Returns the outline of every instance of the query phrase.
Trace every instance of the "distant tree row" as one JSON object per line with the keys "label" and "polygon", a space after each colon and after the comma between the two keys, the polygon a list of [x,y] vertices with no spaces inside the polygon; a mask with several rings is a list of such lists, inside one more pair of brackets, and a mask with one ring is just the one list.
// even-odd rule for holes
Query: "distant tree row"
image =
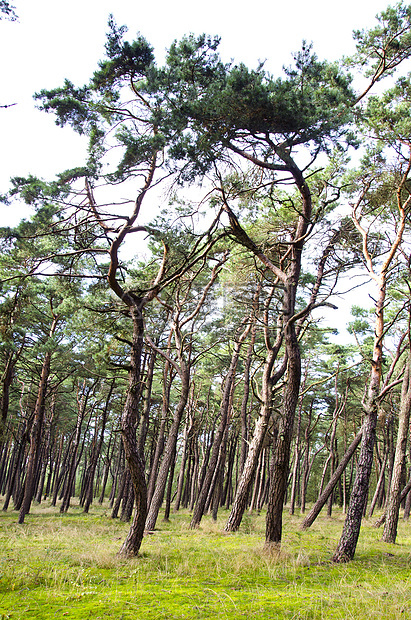
{"label": "distant tree row", "polygon": [[[145,529],[154,530],[162,505],[167,518],[181,507],[192,509],[192,527],[198,527],[203,515],[224,506],[230,511],[225,530],[237,531],[245,511],[266,509],[266,547],[275,548],[281,543],[283,506],[288,502],[291,511],[313,504],[302,525],[308,528],[324,505],[341,504],[348,515],[333,560],[339,562],[353,559],[364,513],[385,507],[384,540],[394,541],[401,502],[410,511],[408,426],[411,401],[410,362],[410,249],[411,83],[406,69],[411,53],[411,7],[400,4],[381,13],[373,30],[355,32],[357,55],[341,64],[320,61],[306,42],[282,77],[275,78],[263,69],[222,63],[216,38],[188,36],[171,45],[164,67],[157,67],[151,46],[140,36],[131,43],[110,17],[105,57],[87,85],[78,88],[67,79],[62,87],[36,94],[41,109],[90,139],[86,163],[48,180],[14,177],[7,201],[32,205],[33,218],[1,231],[1,360],[2,364],[0,486],[6,511],[12,498],[22,524],[33,502],[48,498],[65,513],[76,494],[86,513],[94,500],[109,497],[114,515],[133,522],[119,553],[129,557],[138,554]],[[350,328],[354,344],[341,344],[335,328],[322,327],[318,317],[326,315],[330,324],[342,297],[367,280],[373,284],[369,307],[355,306]]]}

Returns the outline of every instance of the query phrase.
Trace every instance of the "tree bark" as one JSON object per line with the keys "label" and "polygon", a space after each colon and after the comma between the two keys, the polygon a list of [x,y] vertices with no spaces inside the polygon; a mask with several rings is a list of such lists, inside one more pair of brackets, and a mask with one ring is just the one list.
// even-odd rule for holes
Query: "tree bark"
{"label": "tree bark", "polygon": [[362,429],[356,436],[345,453],[335,471],[332,477],[310,511],[302,522],[301,527],[302,530],[309,528],[313,523],[321,511],[328,499],[356,450],[360,443],[362,435]]}
{"label": "tree bark", "polygon": [[[35,478],[40,450],[41,436],[43,424],[46,397],[51,361],[51,351],[47,351],[45,355],[42,367],[37,397],[35,405],[33,422],[30,435],[30,445],[25,485],[24,491],[24,495],[19,514],[18,523],[23,525],[25,516],[29,511],[35,491]],[[53,318],[49,333],[49,338],[53,338],[59,319],[56,314]]]}
{"label": "tree bark", "polygon": [[144,329],[142,307],[136,302],[130,309],[133,325],[133,332],[130,359],[129,382],[125,405],[121,419],[121,430],[125,455],[130,473],[135,495],[135,512],[133,521],[128,534],[119,551],[119,555],[132,558],[138,554],[144,534],[144,529],[147,512],[147,487],[143,461],[137,447],[136,426],[140,393],[140,376]]}
{"label": "tree bark", "polygon": [[289,469],[290,453],[295,413],[298,401],[301,376],[301,363],[300,350],[295,330],[295,326],[293,322],[286,328],[285,339],[288,362],[288,373],[287,382],[283,394],[283,402],[282,413],[272,463],[270,475],[270,487],[266,521],[266,535],[265,544],[266,548],[275,548],[281,543],[282,533],[282,513],[287,487]]}
{"label": "tree bark", "polygon": [[99,456],[100,456],[103,444],[106,425],[108,414],[108,409],[115,382],[114,378],[110,385],[101,419],[101,427],[99,440],[96,443],[92,452],[89,467],[87,485],[85,494],[84,511],[87,514],[93,499],[94,478]]}
{"label": "tree bark", "polygon": [[[87,404],[90,397],[98,381],[98,378],[91,387],[87,388],[86,383],[84,379],[81,397],[78,396],[78,410],[76,428],[71,448],[71,453],[69,461],[69,465],[65,482],[63,493],[62,503],[60,507],[60,513],[64,513],[67,512],[70,506],[70,501],[75,483],[77,468],[80,460],[79,456],[79,450],[82,425],[86,414]],[[90,413],[90,419],[92,414]]]}
{"label": "tree bark", "polygon": [[154,530],[158,515],[163,499],[170,467],[175,453],[179,430],[181,421],[188,398],[190,386],[190,372],[189,365],[185,364],[181,367],[182,359],[180,363],[181,372],[180,376],[181,380],[181,391],[179,401],[175,410],[173,420],[164,449],[163,457],[157,478],[146,521],[146,529],[150,531]]}
{"label": "tree bark", "polygon": [[362,429],[362,437],[360,454],[358,462],[357,469],[346,518],[340,540],[333,557],[333,562],[346,562],[353,559],[360,531],[362,519],[366,505],[373,460],[373,455],[376,436],[376,430],[378,414],[378,399],[382,368],[382,343],[384,332],[384,323],[383,312],[385,300],[386,280],[382,276],[379,280],[379,294],[376,304],[376,315],[373,357],[367,399],[364,404],[365,418]]}
{"label": "tree bark", "polygon": [[249,445],[247,454],[238,484],[229,517],[225,526],[225,531],[237,531],[240,526],[243,515],[246,509],[250,491],[259,460],[271,415],[273,391],[273,386],[279,381],[286,369],[286,362],[281,367],[273,376],[273,370],[282,342],[282,335],[280,321],[277,326],[278,330],[275,344],[271,346],[268,331],[268,310],[274,291],[273,287],[265,305],[265,340],[267,350],[263,370],[261,390],[262,403],[259,416],[256,421],[252,439]]}
{"label": "tree bark", "polygon": [[396,539],[400,505],[401,499],[401,476],[405,460],[411,407],[411,353],[409,353],[402,384],[398,431],[393,470],[386,512],[386,517],[382,540],[388,543],[395,543]]}
{"label": "tree bark", "polygon": [[225,380],[225,382],[220,409],[220,422],[215,434],[210,459],[194,510],[190,526],[192,528],[198,527],[203,516],[208,496],[217,465],[220,451],[220,447],[225,433],[229,418],[229,411],[232,400],[234,385],[235,375],[242,345],[250,331],[251,325],[248,324],[235,342],[230,364]]}

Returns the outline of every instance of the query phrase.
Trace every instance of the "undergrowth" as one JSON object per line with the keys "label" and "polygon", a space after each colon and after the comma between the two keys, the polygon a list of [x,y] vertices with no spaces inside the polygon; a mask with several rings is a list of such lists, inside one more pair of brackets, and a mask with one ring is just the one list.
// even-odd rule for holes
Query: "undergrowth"
{"label": "undergrowth", "polygon": [[263,550],[264,516],[247,515],[239,532],[229,535],[222,531],[228,513],[222,511],[216,524],[207,515],[198,530],[189,530],[190,516],[186,511],[172,516],[170,524],[159,520],[156,532],[144,539],[140,557],[130,560],[119,558],[116,554],[130,526],[112,518],[107,507],[93,506],[88,515],[75,506],[68,514],[60,515],[57,509],[42,504],[33,508],[24,525],[17,525],[17,512],[0,512],[0,620],[33,618],[50,619],[60,617],[78,620],[108,618],[119,620],[190,619],[230,619],[251,618],[315,620],[325,618],[344,620],[411,618],[411,563],[410,550],[411,534],[406,523],[400,521],[397,545],[388,545],[380,541],[382,531],[372,528],[373,521],[364,520],[355,560],[349,564],[335,565],[329,561],[340,536],[344,516],[337,512],[331,519],[321,515],[309,531],[302,532],[299,528],[302,517],[284,514],[284,537],[280,553],[270,554]]}

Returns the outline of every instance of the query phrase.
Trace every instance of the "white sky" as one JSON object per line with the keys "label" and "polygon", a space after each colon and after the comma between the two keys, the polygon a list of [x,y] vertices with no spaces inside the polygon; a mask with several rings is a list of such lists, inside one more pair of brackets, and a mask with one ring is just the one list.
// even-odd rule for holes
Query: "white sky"
{"label": "white sky", "polygon": [[[60,86],[66,77],[78,85],[86,83],[96,68],[98,60],[104,57],[104,47],[108,16],[112,12],[118,25],[128,25],[130,39],[139,31],[154,47],[157,60],[161,64],[166,50],[173,41],[188,33],[218,35],[222,38],[220,52],[224,60],[244,61],[249,67],[256,67],[260,60],[266,60],[266,69],[278,75],[283,65],[291,64],[291,53],[300,49],[302,39],[314,42],[314,49],[320,58],[337,59],[354,51],[352,30],[373,26],[375,15],[388,6],[388,0],[347,0],[340,2],[325,0],[294,0],[290,2],[276,0],[241,3],[224,0],[212,0],[199,4],[186,0],[158,0],[152,3],[125,0],[74,0],[63,2],[56,0],[14,0],[19,22],[0,21],[0,105],[18,104],[6,109],[0,109],[0,194],[7,192],[10,177],[32,174],[48,179],[58,172],[83,163],[86,143],[69,128],[57,128],[52,116],[34,109],[33,94],[42,89]],[[14,225],[26,212],[23,208],[0,206],[0,225]]]}
{"label": "white sky", "polygon": [[[32,174],[51,179],[54,173],[83,163],[84,142],[69,129],[55,127],[53,117],[34,109],[33,93],[42,89],[60,86],[66,76],[77,85],[87,83],[103,54],[108,15],[113,13],[118,25],[127,24],[130,38],[138,31],[153,45],[159,62],[173,40],[191,32],[198,34],[204,32],[222,37],[220,52],[225,60],[243,61],[254,68],[260,60],[267,60],[266,66],[272,73],[279,73],[282,66],[290,64],[292,52],[298,50],[303,39],[314,42],[314,47],[320,58],[336,59],[353,51],[352,30],[373,24],[375,14],[387,6],[386,0],[347,0],[338,3],[327,0],[296,0],[289,2],[274,0],[242,4],[224,0],[213,0],[197,5],[187,0],[158,0],[152,3],[123,0],[72,0],[66,3],[55,0],[14,0],[19,22],[0,21],[0,105],[18,103],[13,107],[0,110],[0,142],[1,146],[0,193],[7,191],[10,177]],[[9,213],[0,205],[0,225],[17,212]]]}

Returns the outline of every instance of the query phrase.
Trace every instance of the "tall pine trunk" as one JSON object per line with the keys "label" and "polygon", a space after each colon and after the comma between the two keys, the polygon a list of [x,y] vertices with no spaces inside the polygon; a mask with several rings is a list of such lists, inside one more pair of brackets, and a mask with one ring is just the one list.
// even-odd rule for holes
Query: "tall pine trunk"
{"label": "tall pine trunk", "polygon": [[137,555],[140,548],[144,533],[144,529],[147,512],[147,486],[143,461],[137,447],[136,426],[140,393],[140,376],[142,351],[143,345],[144,325],[142,309],[137,303],[130,308],[133,325],[132,345],[131,349],[128,391],[121,419],[121,431],[125,456],[127,461],[135,496],[135,511],[133,521],[128,534],[119,551],[119,555],[127,557],[133,557]]}
{"label": "tall pine trunk", "polygon": [[411,408],[411,353],[409,353],[402,384],[397,440],[394,463],[389,495],[387,504],[385,525],[382,538],[383,541],[389,543],[395,543],[396,538],[401,498],[401,481],[403,468],[405,460]]}
{"label": "tall pine trunk", "polygon": [[267,548],[280,545],[282,535],[282,513],[287,487],[289,469],[290,453],[296,407],[298,402],[301,377],[301,363],[300,350],[295,330],[295,326],[292,321],[285,331],[285,342],[288,360],[288,375],[283,394],[283,404],[277,439],[275,446],[271,468],[269,498],[266,521],[266,535],[265,544]]}
{"label": "tall pine trunk", "polygon": [[[51,361],[52,352],[50,350],[46,352],[43,362],[37,396],[35,405],[33,422],[30,435],[30,444],[23,500],[20,509],[18,523],[23,525],[26,513],[28,514],[35,491],[35,482],[41,444],[41,437],[43,426],[45,404]],[[49,333],[49,338],[53,337],[59,320],[59,316],[53,316],[52,324]]]}

